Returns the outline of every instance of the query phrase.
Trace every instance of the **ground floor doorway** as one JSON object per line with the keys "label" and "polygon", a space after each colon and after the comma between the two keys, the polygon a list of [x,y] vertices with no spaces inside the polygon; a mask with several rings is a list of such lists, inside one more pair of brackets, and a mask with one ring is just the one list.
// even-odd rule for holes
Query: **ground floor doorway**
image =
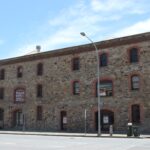
{"label": "ground floor doorway", "polygon": [[0,108],[0,129],[3,129],[4,125],[4,110]]}
{"label": "ground floor doorway", "polygon": [[15,112],[14,110],[13,116],[14,126],[17,127],[23,126],[23,122],[24,118],[23,120],[23,114],[21,110],[16,110]]}
{"label": "ground floor doorway", "polygon": [[61,111],[60,114],[60,122],[61,130],[63,131],[67,130],[67,112],[65,111]]}
{"label": "ground floor doorway", "polygon": [[[113,112],[109,110],[101,110],[101,118],[100,116],[101,120],[101,131],[109,131],[109,126],[114,124],[114,112]],[[97,132],[98,129],[98,112],[95,112],[95,128]]]}

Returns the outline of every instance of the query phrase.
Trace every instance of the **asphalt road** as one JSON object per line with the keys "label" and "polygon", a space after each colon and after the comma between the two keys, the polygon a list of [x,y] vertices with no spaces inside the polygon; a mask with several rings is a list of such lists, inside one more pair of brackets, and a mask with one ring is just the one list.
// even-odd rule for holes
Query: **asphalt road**
{"label": "asphalt road", "polygon": [[106,138],[90,137],[92,138],[86,137],[74,137],[46,136],[23,135],[14,135],[4,134],[0,134],[0,150],[150,150],[150,139],[143,139],[123,138]]}

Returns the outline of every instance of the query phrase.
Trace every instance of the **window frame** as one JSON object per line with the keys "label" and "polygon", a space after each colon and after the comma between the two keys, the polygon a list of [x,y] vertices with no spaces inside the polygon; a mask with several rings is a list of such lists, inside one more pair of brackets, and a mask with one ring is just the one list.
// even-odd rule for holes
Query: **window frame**
{"label": "window frame", "polygon": [[43,119],[43,107],[40,105],[36,107],[36,120],[38,121],[42,121]]}
{"label": "window frame", "polygon": [[[99,66],[102,67],[107,67],[108,65],[108,53],[104,52],[102,53],[100,53],[99,56]],[[105,56],[106,60],[106,62],[103,62],[102,56]]]}
{"label": "window frame", "polygon": [[[101,88],[102,82],[111,82],[112,86],[111,93],[111,95],[100,95],[100,97],[110,97],[114,96],[114,83],[112,82],[115,82],[111,79],[100,79],[100,86]],[[96,81],[95,84],[95,97],[98,97],[98,81]]]}
{"label": "window frame", "polygon": [[[14,103],[25,103],[26,95],[26,91],[25,87],[18,87],[14,89]],[[17,90],[24,91],[24,95],[23,99],[25,100],[22,101],[16,101],[16,92]]]}
{"label": "window frame", "polygon": [[0,100],[3,100],[4,99],[4,95],[5,91],[4,87],[0,87]]}
{"label": "window frame", "polygon": [[37,76],[42,76],[43,75],[44,67],[43,62],[42,64],[41,62],[37,64]]}
{"label": "window frame", "polygon": [[5,69],[1,68],[3,69],[0,69],[0,80],[5,80]]}
{"label": "window frame", "polygon": [[42,98],[43,96],[43,85],[41,84],[37,84],[36,91],[37,98]]}
{"label": "window frame", "polygon": [[80,58],[79,57],[75,57],[73,58],[72,59],[72,71],[76,71],[80,70]]}
{"label": "window frame", "polygon": [[[128,49],[128,60],[130,64],[138,63],[139,62],[139,58],[140,50],[138,47],[135,46]],[[136,50],[137,51],[136,54],[136,58],[132,58],[135,56],[132,56],[132,50]],[[135,59],[137,60],[134,60]]]}
{"label": "window frame", "polygon": [[[136,74],[132,74],[130,78],[131,89],[132,91],[136,91],[140,90],[140,82],[141,78],[140,80],[140,75]],[[135,77],[138,77],[139,81],[137,82],[138,81],[133,81],[134,76]],[[136,83],[137,85],[138,83],[138,88],[134,87]]]}
{"label": "window frame", "polygon": [[[17,69],[17,78],[22,78],[23,76],[23,67],[21,66],[20,65]],[[20,71],[20,69],[21,69],[21,70]]]}
{"label": "window frame", "polygon": [[[80,95],[80,84],[79,80],[74,80],[72,83],[72,91],[73,95]],[[76,84],[78,83],[78,88]]]}
{"label": "window frame", "polygon": [[[141,106],[138,104],[132,104],[131,107],[131,119],[132,123],[137,124],[141,123]],[[136,110],[136,112],[133,112],[133,106],[134,107],[137,107],[138,105],[138,115]],[[134,108],[135,109],[137,108]]]}

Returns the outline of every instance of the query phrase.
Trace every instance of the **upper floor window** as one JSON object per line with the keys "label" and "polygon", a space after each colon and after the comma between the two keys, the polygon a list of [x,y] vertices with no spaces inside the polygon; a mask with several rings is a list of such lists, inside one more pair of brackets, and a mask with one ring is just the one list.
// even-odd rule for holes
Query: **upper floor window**
{"label": "upper floor window", "polygon": [[[113,96],[113,84],[111,80],[104,80],[100,81],[100,85],[99,89],[100,87],[99,91],[99,95],[104,97],[107,96]],[[97,85],[98,81],[96,84],[97,93],[96,91],[96,96],[98,96],[98,83]]]}
{"label": "upper floor window", "polygon": [[37,120],[42,120],[43,116],[43,111],[42,106],[37,106]]}
{"label": "upper floor window", "polygon": [[42,76],[43,74],[43,64],[41,63],[40,62],[37,66],[37,74],[38,76]]}
{"label": "upper floor window", "polygon": [[0,121],[3,121],[4,119],[4,111],[1,107],[0,109]]}
{"label": "upper floor window", "polygon": [[4,88],[0,88],[0,99],[4,99]]}
{"label": "upper floor window", "polygon": [[140,79],[138,75],[134,75],[132,76],[131,77],[131,90],[138,90],[140,87]]}
{"label": "upper floor window", "polygon": [[42,97],[43,95],[43,88],[41,84],[38,84],[37,87],[37,97]]}
{"label": "upper floor window", "polygon": [[79,70],[80,68],[80,59],[78,58],[73,58],[72,61],[72,70]]}
{"label": "upper floor window", "polygon": [[129,59],[130,63],[134,63],[139,61],[138,50],[137,48],[132,48],[131,50],[130,48],[129,55]]}
{"label": "upper floor window", "polygon": [[108,54],[104,53],[100,55],[100,66],[103,67],[108,65],[108,60],[107,55]]}
{"label": "upper floor window", "polygon": [[18,78],[22,78],[23,74],[23,67],[21,66],[20,65],[17,69],[17,76]]}
{"label": "upper floor window", "polygon": [[132,122],[135,123],[140,123],[140,105],[136,104],[135,104],[131,106],[131,112]]}
{"label": "upper floor window", "polygon": [[5,71],[6,70],[2,69],[0,71],[0,80],[4,80],[5,78]]}
{"label": "upper floor window", "polygon": [[80,86],[79,81],[74,81],[73,84],[73,94],[75,95],[79,95],[80,93]]}
{"label": "upper floor window", "polygon": [[23,103],[25,100],[25,89],[23,88],[17,88],[16,90],[15,88],[14,96],[15,94],[14,98],[15,96],[15,102],[19,103]]}

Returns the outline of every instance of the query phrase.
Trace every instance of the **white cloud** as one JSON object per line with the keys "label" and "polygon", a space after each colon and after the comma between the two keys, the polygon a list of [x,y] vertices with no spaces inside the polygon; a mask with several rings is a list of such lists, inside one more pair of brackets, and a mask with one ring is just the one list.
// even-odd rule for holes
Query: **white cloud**
{"label": "white cloud", "polygon": [[145,32],[149,32],[150,30],[150,19],[142,21],[141,21],[134,24],[130,26],[120,30],[121,31],[116,32],[112,37],[117,37],[131,35]]}
{"label": "white cloud", "polygon": [[[128,27],[124,27],[124,29],[116,28],[111,29],[113,23],[121,24],[124,18],[124,15],[134,14],[138,15],[146,12],[148,10],[145,6],[144,0],[141,2],[138,0],[128,0],[124,1],[118,0],[92,0],[87,5],[87,1],[83,0],[78,0],[76,5],[64,9],[59,12],[55,18],[51,18],[48,22],[47,31],[52,28],[56,30],[53,33],[48,32],[44,39],[40,40],[36,40],[36,42],[28,43],[18,49],[16,55],[21,55],[26,54],[34,50],[37,44],[42,46],[42,50],[49,50],[66,47],[71,46],[85,42],[88,42],[80,36],[80,32],[84,31],[95,41],[97,41],[109,37],[114,31],[116,33],[110,37],[115,37],[129,35],[138,33],[148,31],[150,27],[150,20],[145,20],[147,21],[140,22]],[[137,3],[137,5],[134,4]]]}
{"label": "white cloud", "polygon": [[118,0],[91,0],[91,4],[94,11],[101,12],[116,12],[120,11],[122,15],[123,14],[132,14],[130,13],[137,14],[141,14],[147,11],[147,8],[149,11],[149,9],[144,1],[146,0],[143,0],[141,4],[141,1],[142,0],[124,0],[126,1]]}

